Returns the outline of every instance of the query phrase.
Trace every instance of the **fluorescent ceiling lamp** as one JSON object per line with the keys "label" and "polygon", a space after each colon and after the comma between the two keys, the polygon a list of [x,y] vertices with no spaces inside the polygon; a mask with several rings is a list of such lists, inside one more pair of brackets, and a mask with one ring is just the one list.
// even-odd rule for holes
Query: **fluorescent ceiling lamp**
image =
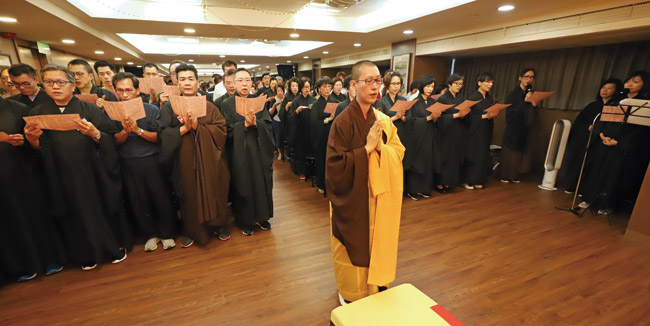
{"label": "fluorescent ceiling lamp", "polygon": [[123,59],[119,57],[115,57],[114,60],[119,61],[121,61]]}
{"label": "fluorescent ceiling lamp", "polygon": [[413,30],[409,30],[411,29],[403,31],[403,35],[404,34],[408,35],[413,34]]}
{"label": "fluorescent ceiling lamp", "polygon": [[127,62],[127,65],[133,65],[133,62]]}
{"label": "fluorescent ceiling lamp", "polygon": [[224,58],[227,56],[224,55],[220,55],[220,58]]}
{"label": "fluorescent ceiling lamp", "polygon": [[194,59],[188,59],[188,62],[194,62]]}
{"label": "fluorescent ceiling lamp", "polygon": [[286,57],[298,54],[331,44],[333,42],[301,41],[288,40],[276,41],[269,41],[246,39],[174,36],[119,33],[117,34],[142,52],[149,54],[203,55],[213,55],[216,53],[222,53],[228,55]]}
{"label": "fluorescent ceiling lamp", "polygon": [[354,45],[353,43],[354,47],[360,47],[361,45],[361,43],[354,43]]}
{"label": "fluorescent ceiling lamp", "polygon": [[513,5],[503,5],[498,8],[498,11],[504,12],[513,10],[516,7]]}
{"label": "fluorescent ceiling lamp", "polygon": [[298,38],[300,35],[297,33],[291,33],[289,36],[292,38]]}
{"label": "fluorescent ceiling lamp", "polygon": [[104,54],[104,51],[98,50],[93,53],[97,54]]}
{"label": "fluorescent ceiling lamp", "polygon": [[323,51],[323,54],[329,54],[329,52],[327,51]]}
{"label": "fluorescent ceiling lamp", "polygon": [[195,29],[190,28],[186,28],[185,27],[184,32],[189,33],[195,33]]}
{"label": "fluorescent ceiling lamp", "polygon": [[[475,1],[475,0],[402,0],[398,1],[385,1],[384,5],[378,9],[361,16],[356,19],[356,28],[368,32],[398,24],[439,12]],[[416,8],[416,10],[404,10],[404,8]]]}
{"label": "fluorescent ceiling lamp", "polygon": [[75,42],[74,40],[68,39],[63,39],[62,42],[66,44],[74,44]]}
{"label": "fluorescent ceiling lamp", "polygon": [[18,21],[14,18],[8,17],[0,17],[0,22],[4,22],[13,23]]}

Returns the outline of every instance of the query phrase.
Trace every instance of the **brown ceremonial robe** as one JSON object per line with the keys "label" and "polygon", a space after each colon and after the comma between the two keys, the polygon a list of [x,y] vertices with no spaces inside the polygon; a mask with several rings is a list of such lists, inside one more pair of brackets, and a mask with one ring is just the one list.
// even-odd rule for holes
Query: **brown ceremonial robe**
{"label": "brown ceremonial robe", "polygon": [[180,132],[181,124],[173,110],[169,101],[164,104],[159,120],[161,149],[160,158],[164,171],[170,175],[176,193],[179,198],[184,224],[189,236],[197,240],[199,244],[206,244],[209,238],[208,229],[203,225],[216,226],[225,225],[227,220],[227,203],[230,175],[225,151],[226,133],[226,123],[218,108],[208,100],[206,110],[206,116],[198,118],[198,130],[191,130],[181,137]]}

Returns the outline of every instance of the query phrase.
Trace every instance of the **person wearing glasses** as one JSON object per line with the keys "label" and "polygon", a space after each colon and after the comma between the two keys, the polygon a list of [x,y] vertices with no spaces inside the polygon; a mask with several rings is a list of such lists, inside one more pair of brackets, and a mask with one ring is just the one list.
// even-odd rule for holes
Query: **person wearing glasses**
{"label": "person wearing glasses", "polygon": [[118,100],[114,92],[108,90],[103,88],[100,88],[94,85],[94,75],[93,70],[89,63],[82,59],[74,59],[69,62],[67,66],[70,71],[75,75],[75,94],[95,94],[99,97],[95,104],[102,109],[104,101],[116,101]]}
{"label": "person wearing glasses", "polygon": [[20,92],[20,94],[13,96],[8,99],[17,101],[26,105],[31,109],[43,103],[49,102],[51,100],[47,93],[38,86],[39,79],[34,68],[26,64],[13,64],[8,70],[11,82]]}
{"label": "person wearing glasses", "polygon": [[[132,216],[141,232],[148,239],[145,244],[144,251],[149,252],[157,249],[157,244],[162,241],[163,249],[167,250],[173,248],[175,244],[172,234],[175,215],[175,211],[169,198],[172,192],[160,167],[159,161],[158,130],[158,119],[161,111],[156,107],[148,103],[143,103],[146,117],[135,121],[127,117],[124,121],[113,121],[118,131],[114,136],[121,162],[122,179],[124,184],[125,194]],[[133,74],[125,72],[118,72],[113,78],[114,89],[120,101],[125,101],[136,99],[140,96],[139,81]]]}
{"label": "person wearing glasses", "polygon": [[327,196],[330,202],[331,231],[330,235],[336,283],[342,305],[385,290],[395,278],[399,229],[403,194],[402,160],[405,150],[397,135],[397,131],[390,118],[372,107],[375,103],[383,80],[376,65],[369,61],[362,61],[355,64],[352,69],[351,88],[358,90],[355,99],[334,121],[327,145],[326,174]]}
{"label": "person wearing glasses", "polygon": [[440,118],[433,113],[425,110],[436,102],[431,97],[436,81],[434,77],[430,75],[423,75],[418,82],[419,87],[418,92],[418,100],[406,114],[406,120],[410,129],[410,137],[409,141],[405,143],[406,147],[406,155],[404,161],[404,167],[407,172],[405,185],[407,196],[413,200],[417,201],[423,198],[430,198],[433,186],[435,166],[435,135],[436,129],[435,122]]}
{"label": "person wearing glasses", "polygon": [[494,100],[491,95],[490,92],[494,84],[494,76],[490,73],[482,73],[477,76],[477,90],[468,97],[468,100],[480,102],[473,106],[467,118],[468,127],[464,136],[465,145],[462,171],[463,170],[465,174],[466,189],[482,189],[486,182],[491,163],[489,149],[492,138],[494,125],[493,119],[496,115],[489,114],[485,110],[494,104]]}
{"label": "person wearing glasses", "polygon": [[112,180],[119,179],[114,168],[119,166],[114,141],[115,128],[108,116],[95,105],[79,100],[74,96],[75,80],[71,71],[64,67],[55,65],[46,65],[41,72],[45,90],[52,99],[30,110],[29,116],[48,115],[79,114],[82,120],[76,120],[77,130],[63,131],[41,130],[37,124],[28,123],[24,128],[25,138],[32,148],[40,152],[43,160],[44,172],[48,183],[51,211],[56,216],[55,221],[63,221],[58,226],[62,232],[69,263],[80,263],[83,270],[91,270],[108,259],[112,259],[112,263],[118,263],[126,259],[127,249],[121,248],[117,239],[124,235],[114,234],[122,220],[114,221],[114,210],[119,203],[115,199],[121,199],[121,188]]}
{"label": "person wearing glasses", "polygon": [[462,140],[465,136],[465,130],[466,119],[463,118],[470,112],[463,112],[455,108],[465,100],[459,93],[464,85],[464,76],[454,73],[447,79],[448,90],[438,98],[438,102],[445,104],[453,104],[453,106],[443,112],[440,119],[437,122],[437,129],[436,138],[438,143],[437,152],[433,154],[440,162],[438,171],[435,176],[436,184],[436,190],[443,193],[451,193],[453,188],[460,184],[460,171],[464,144]]}
{"label": "person wearing glasses", "polygon": [[20,90],[15,87],[11,82],[8,70],[10,68],[4,68],[0,73],[0,77],[2,88],[6,91],[2,95],[3,98],[8,98],[12,96],[18,95],[21,93]]}
{"label": "person wearing glasses", "polygon": [[506,110],[506,125],[503,137],[501,165],[501,182],[506,183],[520,183],[519,173],[524,153],[527,151],[529,139],[529,112],[538,104],[526,102],[527,98],[532,95],[532,86],[536,76],[536,71],[532,68],[524,68],[520,74],[518,86],[506,97],[505,104],[512,104]]}
{"label": "person wearing glasses", "polygon": [[263,231],[270,230],[271,226],[269,219],[273,217],[273,199],[272,195],[273,179],[274,142],[272,128],[272,120],[268,110],[264,109],[257,113],[249,112],[243,116],[237,113],[236,106],[236,96],[247,98],[255,96],[251,93],[252,82],[251,73],[243,68],[238,68],[235,73],[236,95],[225,100],[222,111],[226,120],[228,140],[227,139],[228,157],[232,167],[231,196],[235,220],[244,235],[249,236],[253,235],[255,226],[259,226]]}
{"label": "person wearing glasses", "polygon": [[342,102],[346,100],[347,98],[346,94],[343,93],[343,79],[339,78],[334,78],[332,81],[333,85],[332,92],[330,95],[332,98],[338,102]]}
{"label": "person wearing glasses", "polygon": [[302,181],[309,177],[313,177],[307,175],[307,168],[305,162],[306,157],[311,156],[311,123],[310,110],[316,99],[310,95],[311,89],[311,82],[306,78],[301,78],[298,83],[300,94],[296,96],[292,102],[289,112],[290,119],[292,119],[295,125],[295,131],[293,137],[294,156],[291,161],[291,167],[295,174],[299,176]]}
{"label": "person wearing glasses", "polygon": [[[196,117],[189,113],[186,118],[175,113],[170,102],[166,102],[160,112],[159,123],[158,141],[161,145],[160,160],[163,171],[170,179],[179,203],[186,235],[181,239],[181,247],[186,248],[192,246],[196,240],[200,246],[209,243],[210,233],[215,233],[222,241],[230,238],[227,228],[227,209],[230,175],[225,151],[226,135],[226,122],[220,110],[210,101],[206,101],[206,116]],[[175,66],[174,73],[177,77],[177,83],[183,97],[191,97],[200,96],[198,92],[199,83],[197,69],[192,65],[182,63]]]}
{"label": "person wearing glasses", "polygon": [[[290,108],[299,92],[299,80],[295,77],[293,77],[287,81],[286,88],[286,94],[278,110],[279,110],[278,115],[282,124],[282,134],[281,136],[282,142],[286,141],[288,146],[287,148],[288,152],[293,146],[293,142],[295,131],[295,122],[293,118],[289,113]],[[281,151],[281,155],[286,155],[288,158],[291,153],[289,152],[282,153]],[[290,157],[289,159],[294,159]]]}

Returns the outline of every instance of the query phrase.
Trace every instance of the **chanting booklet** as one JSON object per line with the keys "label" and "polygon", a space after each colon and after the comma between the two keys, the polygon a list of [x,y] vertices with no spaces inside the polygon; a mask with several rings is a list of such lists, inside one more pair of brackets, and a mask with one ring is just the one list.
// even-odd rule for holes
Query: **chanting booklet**
{"label": "chanting booklet", "polygon": [[236,112],[242,116],[245,117],[247,113],[252,112],[255,114],[263,110],[268,96],[264,95],[257,97],[249,97],[243,98],[245,97],[236,96]]}
{"label": "chanting booklet", "polygon": [[473,101],[469,100],[466,100],[460,104],[456,106],[456,110],[457,109],[464,114],[466,114],[470,112],[471,108],[472,107],[477,104],[480,100]]}
{"label": "chanting booklet", "polygon": [[399,100],[395,102],[395,104],[391,107],[390,111],[397,112],[401,111],[401,110],[405,111],[410,110],[410,109],[418,100],[407,101]]}
{"label": "chanting booklet", "polygon": [[495,104],[493,105],[485,110],[484,109],[484,113],[486,113],[490,114],[494,116],[498,115],[500,111],[512,105],[510,104]]}
{"label": "chanting booklet", "polygon": [[546,92],[534,91],[526,101],[527,102],[537,102],[537,103],[551,96],[554,92],[555,91]]}
{"label": "chanting booklet", "polygon": [[[139,87],[140,91],[149,94],[152,88],[156,94],[163,93],[165,89],[164,77],[153,77],[151,78],[138,78],[139,82]],[[174,95],[180,95],[180,91],[179,94],[171,94]]]}
{"label": "chanting booklet", "polygon": [[97,94],[75,94],[75,95],[78,99],[92,104],[96,104],[96,103],[99,98]]}
{"label": "chanting booklet", "polygon": [[438,94],[430,96],[430,98],[434,99],[436,101],[444,94],[440,93],[442,94]]}
{"label": "chanting booklet", "polygon": [[164,85],[163,88],[163,93],[169,96],[179,96],[181,95],[180,88],[179,90],[178,86],[170,85]]}
{"label": "chanting booklet", "polygon": [[453,104],[443,104],[439,102],[436,102],[436,103],[427,108],[426,110],[436,115],[440,114],[446,110],[455,105]]}
{"label": "chanting booklet", "polygon": [[104,104],[104,108],[106,112],[109,116],[111,120],[118,121],[123,121],[127,117],[134,121],[147,117],[146,116],[143,103],[142,98],[138,96],[137,98],[131,100],[115,102],[106,101]]}
{"label": "chanting booklet", "polygon": [[79,114],[56,114],[52,115],[46,115],[26,116],[22,118],[29,124],[34,124],[43,129],[62,131],[78,130],[80,126],[75,122],[81,120],[81,119]]}
{"label": "chanting booklet", "polygon": [[329,113],[332,117],[335,113],[337,108],[340,103],[327,103],[326,107],[324,109],[324,113]]}
{"label": "chanting booklet", "polygon": [[170,102],[173,110],[176,115],[182,116],[188,122],[188,113],[191,112],[194,117],[198,118],[206,116],[206,107],[207,103],[206,96],[170,96]]}

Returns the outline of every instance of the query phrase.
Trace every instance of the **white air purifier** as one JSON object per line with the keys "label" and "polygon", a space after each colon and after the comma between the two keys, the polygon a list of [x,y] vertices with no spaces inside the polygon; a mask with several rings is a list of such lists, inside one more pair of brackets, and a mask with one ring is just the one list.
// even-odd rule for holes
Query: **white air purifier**
{"label": "white air purifier", "polygon": [[544,165],[545,171],[541,186],[538,187],[545,190],[558,190],[555,186],[558,172],[561,166],[566,148],[568,138],[571,126],[570,120],[559,120],[554,123],[551,135]]}

